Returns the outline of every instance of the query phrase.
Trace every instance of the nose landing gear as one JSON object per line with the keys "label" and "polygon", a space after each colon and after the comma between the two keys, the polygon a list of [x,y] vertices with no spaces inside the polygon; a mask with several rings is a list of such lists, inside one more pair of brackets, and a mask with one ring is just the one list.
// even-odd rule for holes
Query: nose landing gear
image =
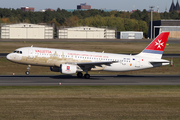
{"label": "nose landing gear", "polygon": [[29,70],[30,70],[31,65],[28,65],[27,68],[27,72],[26,70],[25,74],[28,75],[30,74]]}

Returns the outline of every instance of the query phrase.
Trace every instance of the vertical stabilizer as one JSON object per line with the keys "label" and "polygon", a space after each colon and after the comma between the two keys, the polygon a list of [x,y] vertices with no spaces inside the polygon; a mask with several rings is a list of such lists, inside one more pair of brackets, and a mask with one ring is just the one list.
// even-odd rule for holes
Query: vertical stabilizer
{"label": "vertical stabilizer", "polygon": [[153,58],[161,59],[163,52],[165,48],[166,44],[169,34],[169,32],[163,32],[153,40],[140,54],[137,55],[140,56],[145,56]]}

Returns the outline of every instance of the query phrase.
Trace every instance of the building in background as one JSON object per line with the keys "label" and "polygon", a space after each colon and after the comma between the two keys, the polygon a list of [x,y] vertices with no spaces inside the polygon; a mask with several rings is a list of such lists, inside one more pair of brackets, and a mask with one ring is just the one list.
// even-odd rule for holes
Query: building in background
{"label": "building in background", "polygon": [[56,10],[49,8],[44,9],[47,11],[47,10],[54,11]]}
{"label": "building in background", "polygon": [[1,28],[1,39],[53,39],[53,27],[46,26],[44,25],[40,25],[24,23],[19,23],[21,24],[17,24],[3,25]]}
{"label": "building in background", "polygon": [[115,39],[116,37],[116,30],[114,29],[101,28],[91,27],[85,26],[81,26],[79,27],[67,28],[63,28],[58,30],[57,33],[59,39]]}
{"label": "building in background", "polygon": [[176,5],[174,4],[174,0],[172,0],[172,3],[170,7],[169,12],[173,12],[174,10],[178,12],[180,12],[180,8],[178,0],[177,1]]}
{"label": "building in background", "polygon": [[[152,34],[153,38],[154,38],[160,34],[162,32],[170,32],[169,38],[180,38],[180,20],[160,20],[156,21],[153,21],[153,32]],[[150,27],[151,25],[149,27],[148,37],[150,37],[151,33]]]}
{"label": "building in background", "polygon": [[34,8],[32,7],[21,7],[21,10],[24,12],[28,12],[29,11],[34,12]]}
{"label": "building in background", "polygon": [[135,31],[120,31],[120,39],[143,39],[143,32]]}
{"label": "building in background", "polygon": [[91,5],[87,5],[86,3],[78,5],[77,4],[77,9],[91,9]]}

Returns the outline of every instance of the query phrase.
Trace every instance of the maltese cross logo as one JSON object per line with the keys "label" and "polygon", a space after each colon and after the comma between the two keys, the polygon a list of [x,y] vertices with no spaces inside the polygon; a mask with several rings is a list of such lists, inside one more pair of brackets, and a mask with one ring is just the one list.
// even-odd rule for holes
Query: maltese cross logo
{"label": "maltese cross logo", "polygon": [[155,46],[158,46],[157,49],[160,48],[161,50],[161,45],[163,48],[164,44],[163,46],[164,42],[161,43],[162,40],[157,40],[159,41],[154,43],[156,43]]}

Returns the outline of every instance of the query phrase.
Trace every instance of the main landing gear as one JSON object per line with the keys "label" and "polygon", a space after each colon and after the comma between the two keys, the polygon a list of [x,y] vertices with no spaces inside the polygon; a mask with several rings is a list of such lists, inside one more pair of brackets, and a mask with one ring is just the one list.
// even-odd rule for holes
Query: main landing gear
{"label": "main landing gear", "polygon": [[29,70],[30,70],[31,65],[28,65],[27,68],[27,72],[26,70],[25,74],[28,75],[30,74]]}
{"label": "main landing gear", "polygon": [[77,75],[78,78],[82,78],[83,76],[84,75],[80,72],[78,72]]}
{"label": "main landing gear", "polygon": [[[82,72],[78,72],[77,75],[78,78],[82,78],[83,76]],[[84,78],[89,79],[90,77],[90,76],[87,71],[85,75],[84,73]]]}
{"label": "main landing gear", "polygon": [[85,74],[84,77],[84,78],[89,79],[90,77],[90,75],[89,74]]}

